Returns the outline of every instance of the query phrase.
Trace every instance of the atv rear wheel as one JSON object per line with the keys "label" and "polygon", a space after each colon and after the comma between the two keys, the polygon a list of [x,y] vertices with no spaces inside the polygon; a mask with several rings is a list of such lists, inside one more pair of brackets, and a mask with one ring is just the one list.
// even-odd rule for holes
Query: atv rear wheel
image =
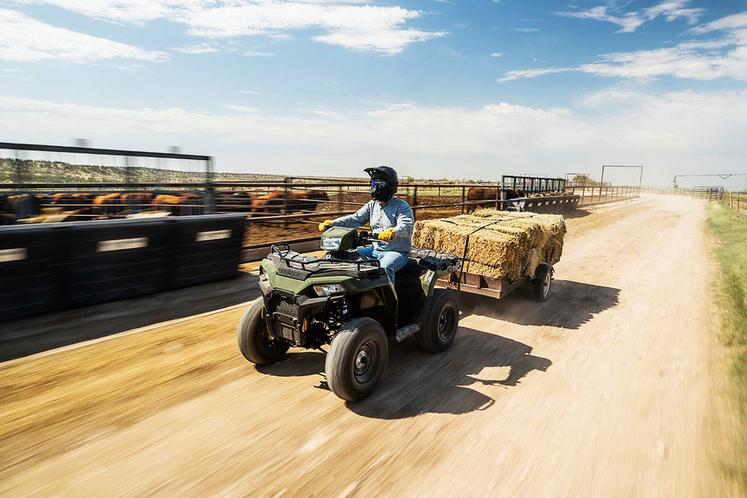
{"label": "atv rear wheel", "polygon": [[459,305],[456,296],[450,291],[443,289],[436,289],[426,309],[423,325],[416,335],[417,342],[421,348],[428,352],[435,353],[443,352],[451,346],[458,328],[459,314]]}
{"label": "atv rear wheel", "polygon": [[328,387],[339,397],[348,401],[353,401],[369,396],[380,379],[386,366],[388,358],[388,340],[382,327],[376,320],[366,317],[359,317],[346,322],[333,340],[326,358],[325,368]]}
{"label": "atv rear wheel", "polygon": [[264,303],[262,298],[258,298],[250,304],[239,324],[237,333],[238,347],[246,359],[258,365],[266,365],[274,363],[282,359],[289,348],[289,344],[284,342],[270,339],[264,316]]}

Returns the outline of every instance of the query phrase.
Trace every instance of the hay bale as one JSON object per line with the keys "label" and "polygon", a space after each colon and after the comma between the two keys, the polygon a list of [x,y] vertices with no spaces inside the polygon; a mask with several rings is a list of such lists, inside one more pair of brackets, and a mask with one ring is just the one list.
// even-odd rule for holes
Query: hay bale
{"label": "hay bale", "polygon": [[494,278],[506,278],[513,280],[526,276],[532,276],[540,263],[544,262],[553,264],[558,262],[562,253],[563,239],[566,229],[562,216],[520,212],[509,212],[486,209],[480,209],[471,214],[417,222],[412,243],[417,247],[455,254],[464,260],[464,271]]}

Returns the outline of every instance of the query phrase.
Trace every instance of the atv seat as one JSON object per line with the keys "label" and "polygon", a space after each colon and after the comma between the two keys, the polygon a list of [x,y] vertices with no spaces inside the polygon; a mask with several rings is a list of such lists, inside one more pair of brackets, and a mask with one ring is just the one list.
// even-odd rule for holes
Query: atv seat
{"label": "atv seat", "polygon": [[406,265],[397,271],[396,274],[397,279],[411,277],[418,278],[424,273],[426,269],[417,260],[412,258],[408,258]]}

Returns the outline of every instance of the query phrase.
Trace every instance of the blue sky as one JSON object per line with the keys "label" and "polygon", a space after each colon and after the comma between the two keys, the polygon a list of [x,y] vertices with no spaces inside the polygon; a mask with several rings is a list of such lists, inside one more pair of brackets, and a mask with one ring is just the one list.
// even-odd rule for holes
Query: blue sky
{"label": "blue sky", "polygon": [[666,184],[674,173],[747,171],[747,0],[629,0],[525,1],[521,0],[379,1],[351,0],[0,0],[0,131],[5,140],[70,144],[72,137],[86,137],[96,146],[163,150],[177,144],[185,151],[215,155],[219,170],[350,175],[371,164],[389,163],[406,174],[423,177],[496,179],[503,173],[563,174],[568,171],[598,172],[600,163],[646,164],[649,183]]}

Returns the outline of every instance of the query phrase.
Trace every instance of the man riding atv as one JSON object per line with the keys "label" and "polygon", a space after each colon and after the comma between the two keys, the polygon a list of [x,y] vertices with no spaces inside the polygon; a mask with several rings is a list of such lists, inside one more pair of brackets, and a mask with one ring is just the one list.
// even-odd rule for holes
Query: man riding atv
{"label": "man riding atv", "polygon": [[398,176],[393,168],[386,166],[373,167],[363,170],[371,176],[370,189],[372,200],[363,205],[356,213],[320,223],[318,228],[322,232],[332,226],[356,228],[369,223],[372,232],[379,235],[373,246],[360,247],[356,251],[364,257],[378,259],[390,280],[394,284],[396,272],[406,265],[412,244],[413,213],[407,202],[394,196],[398,188]]}

